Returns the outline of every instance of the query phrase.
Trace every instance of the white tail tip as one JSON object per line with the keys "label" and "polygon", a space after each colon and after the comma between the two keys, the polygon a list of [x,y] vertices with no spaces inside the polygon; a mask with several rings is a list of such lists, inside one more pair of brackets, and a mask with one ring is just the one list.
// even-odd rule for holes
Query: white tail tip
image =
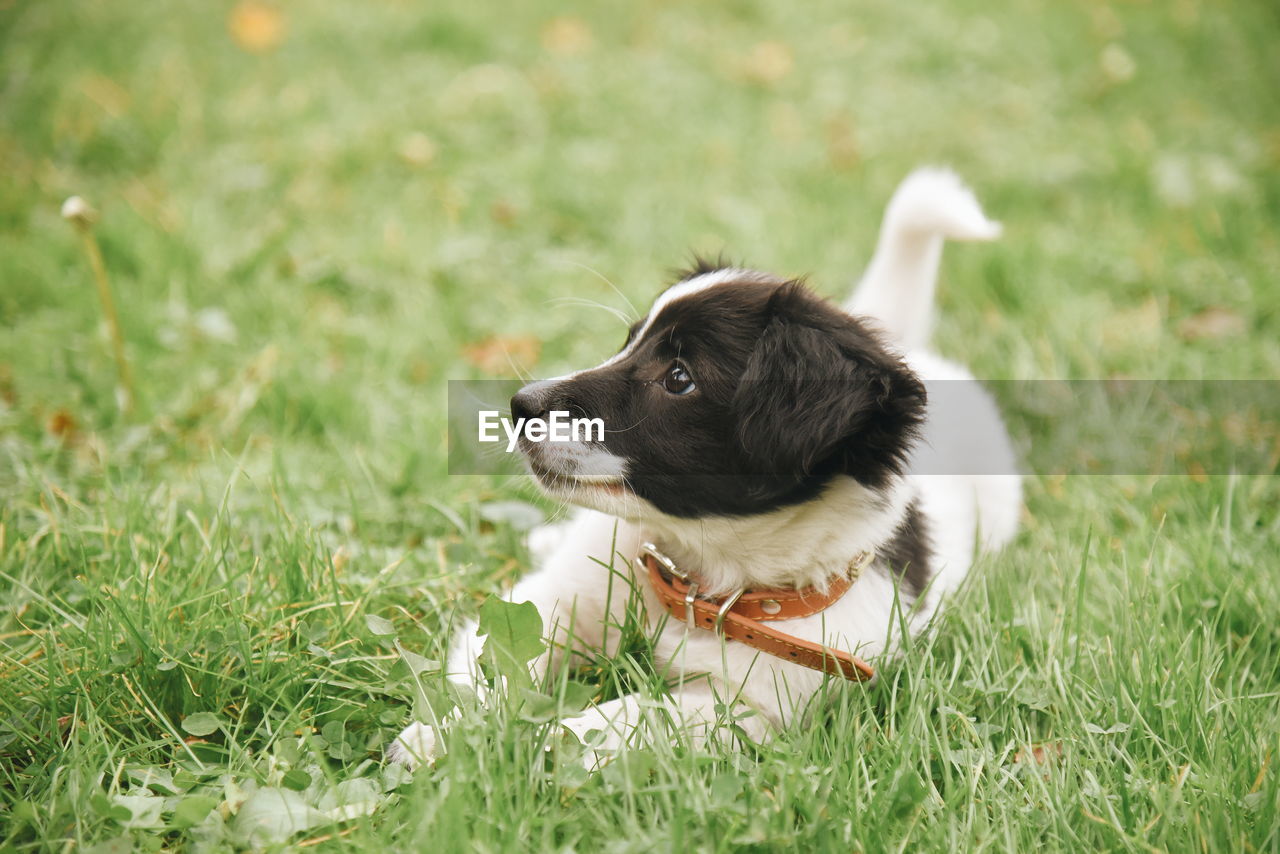
{"label": "white tail tip", "polygon": [[1003,230],[1001,224],[987,218],[973,193],[953,171],[929,166],[912,172],[899,186],[889,204],[884,221],[885,234],[918,235],[939,235],[949,239],[967,241],[989,241],[998,238]]}

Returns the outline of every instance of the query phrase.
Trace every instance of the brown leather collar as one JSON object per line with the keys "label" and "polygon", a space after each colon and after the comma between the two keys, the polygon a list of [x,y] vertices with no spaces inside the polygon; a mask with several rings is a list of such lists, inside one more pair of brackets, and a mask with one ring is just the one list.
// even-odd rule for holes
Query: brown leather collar
{"label": "brown leather collar", "polygon": [[765,622],[800,618],[819,613],[842,597],[875,555],[863,552],[854,558],[846,575],[833,580],[827,593],[820,593],[814,588],[740,592],[718,600],[699,597],[697,583],[650,543],[643,543],[637,562],[648,571],[651,583],[664,608],[675,618],[693,626],[712,631],[776,657],[819,671],[857,681],[869,680],[875,673],[866,662],[847,652],[827,648],[766,626]]}

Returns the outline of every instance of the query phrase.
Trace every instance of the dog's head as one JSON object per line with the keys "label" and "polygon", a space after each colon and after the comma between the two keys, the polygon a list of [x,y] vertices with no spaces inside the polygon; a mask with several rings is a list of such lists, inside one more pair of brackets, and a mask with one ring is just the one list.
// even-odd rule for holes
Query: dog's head
{"label": "dog's head", "polygon": [[642,516],[651,509],[680,518],[756,515],[814,498],[833,478],[850,477],[871,488],[880,488],[903,469],[925,411],[925,387],[870,327],[822,299],[800,283],[740,269],[700,270],[679,280],[659,297],[646,317],[632,326],[622,351],[595,368],[527,386],[511,399],[512,418],[544,418],[556,411],[604,421],[603,440],[558,442],[521,440],[521,449],[543,489],[575,503],[623,516]]}

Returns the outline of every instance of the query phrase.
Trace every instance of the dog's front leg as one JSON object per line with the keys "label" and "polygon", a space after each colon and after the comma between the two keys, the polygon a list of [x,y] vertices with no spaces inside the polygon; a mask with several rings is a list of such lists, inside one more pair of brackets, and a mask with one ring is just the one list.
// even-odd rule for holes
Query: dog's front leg
{"label": "dog's front leg", "polygon": [[[434,761],[442,750],[437,737],[437,728],[448,724],[454,718],[451,711],[441,719],[430,723],[415,721],[406,726],[387,749],[387,758],[393,762],[399,762],[413,767]],[[482,644],[476,633],[476,623],[471,621],[456,637],[450,649],[446,673],[448,679],[465,690],[469,690],[483,700],[488,690],[482,680],[479,660]]]}
{"label": "dog's front leg", "polygon": [[[620,629],[631,594],[629,569],[621,555],[634,554],[638,549],[639,533],[632,527],[598,512],[581,512],[572,519],[553,551],[546,557],[541,567],[517,583],[503,598],[512,602],[533,602],[541,617],[548,650],[530,664],[535,678],[540,681],[547,672],[561,664],[574,649],[593,649],[612,656],[620,639]],[[485,644],[475,621],[469,621],[452,643],[446,673],[449,680],[472,689],[484,702],[488,693],[479,661]],[[413,765],[433,760],[441,749],[435,726],[417,721],[404,729],[387,752],[390,759]],[[437,724],[448,724],[448,715]]]}

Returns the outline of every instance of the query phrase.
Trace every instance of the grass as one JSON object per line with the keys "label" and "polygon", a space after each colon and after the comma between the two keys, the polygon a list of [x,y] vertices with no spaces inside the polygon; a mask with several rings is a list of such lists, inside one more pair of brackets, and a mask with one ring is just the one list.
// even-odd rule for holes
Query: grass
{"label": "grass", "polygon": [[[624,324],[572,296],[626,311],[645,303],[689,250],[726,253],[842,294],[867,257],[883,203],[900,177],[922,161],[954,164],[1009,228],[1002,243],[947,253],[938,344],[988,378],[1275,378],[1280,370],[1280,100],[1276,10],[1264,2],[1085,3],[767,4],[444,4],[300,2],[271,9],[188,2],[146,5],[51,0],[0,7],[0,824],[2,850],[211,850],[266,844],[333,850],[1280,850],[1280,594],[1275,567],[1280,493],[1274,476],[1037,477],[1029,481],[1025,529],[1014,547],[984,565],[941,625],[869,689],[843,688],[817,720],[753,751],[646,749],[588,779],[573,771],[571,745],[544,758],[550,728],[507,709],[468,716],[446,761],[408,777],[381,766],[382,747],[411,716],[415,672],[432,695],[449,625],[525,569],[517,500],[546,508],[523,482],[445,474],[445,380],[560,371],[599,360],[623,339]],[[111,351],[80,244],[57,210],[72,193],[93,201],[138,388],[133,414],[120,414]],[[640,677],[644,657],[595,662],[580,678],[605,693]]]}

